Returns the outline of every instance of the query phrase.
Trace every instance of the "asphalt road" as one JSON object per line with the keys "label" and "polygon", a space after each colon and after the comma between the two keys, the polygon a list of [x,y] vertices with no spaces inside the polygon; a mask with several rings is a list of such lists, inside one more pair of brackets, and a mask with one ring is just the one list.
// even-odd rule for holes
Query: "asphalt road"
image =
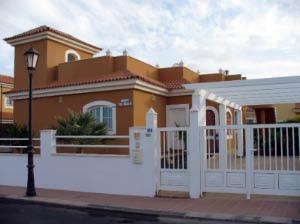
{"label": "asphalt road", "polygon": [[155,223],[166,224],[176,223],[195,224],[231,224],[237,224],[237,222],[230,222],[206,220],[195,220],[179,219],[149,215],[132,214],[128,213],[113,212],[101,210],[70,208],[59,206],[42,204],[4,199],[0,199],[0,224],[61,224],[59,223],[68,224],[109,224],[132,223],[151,224]]}

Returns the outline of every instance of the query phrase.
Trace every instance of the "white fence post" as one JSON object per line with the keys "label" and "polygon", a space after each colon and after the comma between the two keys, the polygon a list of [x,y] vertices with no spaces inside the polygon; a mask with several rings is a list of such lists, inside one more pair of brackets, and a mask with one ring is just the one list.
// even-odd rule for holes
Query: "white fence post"
{"label": "white fence post", "polygon": [[219,154],[220,152],[219,167],[222,169],[227,169],[227,131],[225,127],[226,125],[226,105],[223,104],[219,104],[219,118],[221,129],[220,127],[219,134]]}
{"label": "white fence post", "polygon": [[151,149],[150,155],[147,153],[150,158],[149,158],[152,162],[154,178],[155,189],[158,190],[158,187],[160,175],[160,160],[159,162],[160,157],[158,153],[160,152],[160,147],[158,139],[157,120],[157,114],[154,110],[153,108],[150,108],[146,115],[146,136],[149,140],[149,145],[148,149]]}
{"label": "white fence post", "polygon": [[251,191],[252,187],[253,169],[253,154],[254,150],[253,145],[253,128],[249,126],[246,126],[245,132],[246,134],[246,185],[247,199],[250,199]]}
{"label": "white fence post", "polygon": [[[237,131],[237,149],[238,147],[237,154],[239,156],[243,156],[243,128],[239,128]],[[242,126],[243,124],[242,114],[242,110],[237,110],[237,125],[238,125]]]}
{"label": "white fence post", "polygon": [[205,156],[206,152],[206,136],[205,132],[203,128],[206,124],[206,101],[205,94],[202,90],[198,92],[194,93],[192,97],[193,105],[190,111],[190,127],[188,133],[188,148],[187,146],[188,152],[188,168],[190,175],[190,198],[199,198],[202,194],[203,190],[204,178],[203,180],[204,174],[204,168],[206,160]]}
{"label": "white fence post", "polygon": [[41,157],[51,155],[49,154],[56,153],[56,137],[55,139],[56,130],[41,130],[40,133],[40,144],[41,148],[40,149]]}

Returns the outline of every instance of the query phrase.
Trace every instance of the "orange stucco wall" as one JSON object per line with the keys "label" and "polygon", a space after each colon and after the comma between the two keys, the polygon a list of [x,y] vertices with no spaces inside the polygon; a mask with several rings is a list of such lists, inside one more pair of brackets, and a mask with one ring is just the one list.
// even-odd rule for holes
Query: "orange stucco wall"
{"label": "orange stucco wall", "polygon": [[[41,40],[15,46],[15,70],[14,75],[15,79],[15,89],[26,89],[28,84],[28,75],[25,63],[24,52],[31,47],[33,47],[39,51],[40,55],[36,70],[34,74],[33,81],[33,86],[44,86],[55,80],[57,75],[57,64],[65,62],[65,52],[69,49],[74,49],[67,46],[57,42],[50,40]],[[78,49],[75,49],[82,59],[91,58],[93,56]]]}
{"label": "orange stucco wall", "polygon": [[104,56],[106,57],[102,57],[92,58],[88,60],[82,60],[66,63],[60,64],[58,67],[58,80],[63,82],[68,81],[68,82],[72,81],[80,81],[98,78],[102,77],[103,75],[112,73],[114,64],[113,63],[113,58],[108,56]]}
{"label": "orange stucco wall", "polygon": [[[114,103],[117,105],[123,98],[129,99],[132,103],[133,97],[133,90],[120,90],[118,91],[112,91],[93,93],[88,93],[73,95],[68,95],[62,96],[62,102],[59,101],[59,96],[48,97],[44,98],[35,98],[33,101],[33,128],[35,133],[39,133],[39,130],[46,129],[53,127],[56,123],[56,118],[59,116],[66,116],[69,110],[77,111],[81,111],[84,105],[91,102],[98,100],[106,100]],[[117,106],[116,111],[117,134],[128,134],[128,127],[133,126],[133,106]],[[14,115],[16,123],[27,124],[27,100],[15,100],[15,106]]]}
{"label": "orange stucco wall", "polygon": [[161,127],[165,126],[166,112],[166,99],[165,97],[153,94],[138,90],[134,90],[133,96],[134,100],[133,102],[134,108],[134,126],[145,126],[146,122],[146,114],[151,107],[158,113],[158,126]]}
{"label": "orange stucco wall", "polygon": [[127,69],[132,72],[137,74],[142,75],[158,80],[159,78],[158,73],[158,69],[155,67],[144,62],[139,60],[132,57],[127,57]]}

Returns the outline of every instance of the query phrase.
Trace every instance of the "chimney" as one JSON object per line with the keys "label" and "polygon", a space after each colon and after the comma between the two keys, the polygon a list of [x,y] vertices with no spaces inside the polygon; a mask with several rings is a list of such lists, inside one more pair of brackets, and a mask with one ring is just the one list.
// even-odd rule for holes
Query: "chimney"
{"label": "chimney", "polygon": [[106,56],[112,56],[111,51],[108,49],[106,52]]}
{"label": "chimney", "polygon": [[125,48],[123,51],[123,56],[127,56],[128,54],[127,50]]}

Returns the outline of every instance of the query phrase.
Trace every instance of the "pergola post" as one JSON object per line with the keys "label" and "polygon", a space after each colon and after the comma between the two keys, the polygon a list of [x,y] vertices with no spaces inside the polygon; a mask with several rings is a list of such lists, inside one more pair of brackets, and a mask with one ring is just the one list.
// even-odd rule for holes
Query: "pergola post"
{"label": "pergola post", "polygon": [[219,118],[221,129],[220,127],[219,134],[219,167],[222,169],[226,169],[227,167],[227,129],[224,127],[227,125],[226,118],[226,105],[224,104],[219,104]]}
{"label": "pergola post", "polygon": [[[202,195],[202,185],[204,182],[203,180],[204,176],[202,172],[206,161],[205,154],[206,156],[206,139],[205,130],[201,127],[206,125],[206,99],[204,91],[198,91],[193,94],[192,99],[192,107],[190,111],[190,127],[188,137],[188,151],[189,149],[188,158],[188,164],[190,175],[190,198],[199,198],[200,195]],[[200,136],[200,142],[199,139],[199,134]]]}
{"label": "pergola post", "polygon": [[[237,130],[237,155],[239,156],[243,156],[243,129],[242,127]],[[237,110],[237,115],[236,122],[237,120],[237,125],[242,126],[243,124],[242,114],[242,110]]]}

